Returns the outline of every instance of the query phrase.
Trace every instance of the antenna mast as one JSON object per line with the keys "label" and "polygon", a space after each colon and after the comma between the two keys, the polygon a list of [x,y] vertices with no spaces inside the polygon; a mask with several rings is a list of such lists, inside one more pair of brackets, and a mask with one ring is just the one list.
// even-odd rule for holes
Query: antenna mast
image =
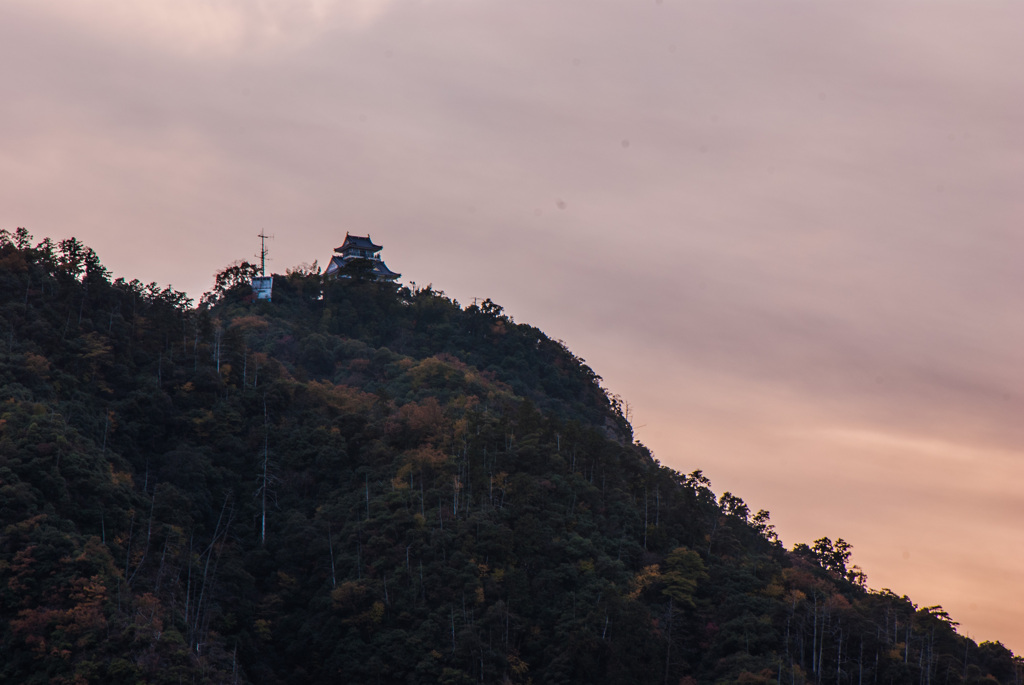
{"label": "antenna mast", "polygon": [[260,265],[260,275],[265,277],[265,263],[268,252],[265,242],[267,238],[273,239],[273,235],[269,236],[265,234],[265,229],[261,229],[261,233],[257,236],[261,238]]}

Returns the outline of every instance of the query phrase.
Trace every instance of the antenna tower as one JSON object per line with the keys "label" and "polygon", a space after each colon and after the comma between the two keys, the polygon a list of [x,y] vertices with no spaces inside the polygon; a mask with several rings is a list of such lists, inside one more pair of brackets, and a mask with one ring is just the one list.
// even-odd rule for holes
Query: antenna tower
{"label": "antenna tower", "polygon": [[266,239],[273,239],[274,235],[266,235],[264,229],[261,229],[261,233],[257,235],[261,238],[260,265],[260,275],[265,277],[265,264],[268,251],[266,247]]}

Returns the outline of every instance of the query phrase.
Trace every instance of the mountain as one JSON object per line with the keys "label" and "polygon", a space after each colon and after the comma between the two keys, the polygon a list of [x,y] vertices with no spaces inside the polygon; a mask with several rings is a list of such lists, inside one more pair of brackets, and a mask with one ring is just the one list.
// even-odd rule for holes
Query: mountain
{"label": "mountain", "polygon": [[633,436],[619,400],[602,390],[599,377],[562,343],[512,319],[490,300],[464,308],[440,292],[358,278],[327,281],[306,269],[273,278],[273,302],[253,301],[245,263],[220,272],[215,290],[197,306],[180,291],[111,277],[94,252],[74,239],[37,243],[21,229],[0,236],[0,681],[14,683],[933,683],[1021,683],[1022,661],[998,642],[973,643],[941,607],[919,607],[889,590],[871,591],[841,538],[783,549],[765,511],[753,513],[735,494],[716,495],[700,470],[686,475],[660,465]]}

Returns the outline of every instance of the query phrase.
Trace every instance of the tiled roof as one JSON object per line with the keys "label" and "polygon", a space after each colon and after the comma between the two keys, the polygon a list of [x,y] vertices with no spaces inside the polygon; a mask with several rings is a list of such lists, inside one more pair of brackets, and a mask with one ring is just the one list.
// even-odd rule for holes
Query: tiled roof
{"label": "tiled roof", "polygon": [[[402,274],[391,271],[380,259],[366,259],[371,264],[373,274],[379,279],[386,279],[390,280],[399,278]],[[332,258],[325,272],[326,276],[337,272],[345,267],[347,263],[356,259],[364,259],[362,258],[352,258],[346,259],[335,254]]]}
{"label": "tiled roof", "polygon": [[334,255],[336,256],[332,256],[331,260],[326,269],[325,273],[330,274],[339,269],[345,264],[343,260],[340,256]]}
{"label": "tiled roof", "polygon": [[369,235],[365,236],[357,236],[346,234],[345,240],[341,246],[335,249],[336,252],[342,252],[349,249],[357,249],[370,250],[375,252],[381,250],[382,246],[374,244],[371,240]]}
{"label": "tiled roof", "polygon": [[381,260],[376,260],[374,264],[374,273],[384,278],[398,278],[402,274],[391,271]]}

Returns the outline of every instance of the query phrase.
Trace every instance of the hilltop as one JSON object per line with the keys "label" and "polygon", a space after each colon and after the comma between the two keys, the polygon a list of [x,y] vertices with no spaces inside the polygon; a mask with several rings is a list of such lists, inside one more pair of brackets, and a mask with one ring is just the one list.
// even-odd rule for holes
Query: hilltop
{"label": "hilltop", "polygon": [[94,252],[76,240],[36,242],[22,228],[0,239],[0,681],[28,683],[653,683],[1019,683],[1023,663],[999,642],[973,643],[941,607],[919,607],[893,591],[873,591],[841,538],[783,548],[765,511],[753,512],[731,492],[716,495],[699,469],[686,474],[664,467],[634,437],[619,400],[603,390],[599,376],[561,342],[511,318],[491,300],[464,307],[440,292],[362,278],[334,280],[304,269],[273,277],[273,302],[255,301],[246,279],[228,268],[199,305],[172,289],[111,277]]}

